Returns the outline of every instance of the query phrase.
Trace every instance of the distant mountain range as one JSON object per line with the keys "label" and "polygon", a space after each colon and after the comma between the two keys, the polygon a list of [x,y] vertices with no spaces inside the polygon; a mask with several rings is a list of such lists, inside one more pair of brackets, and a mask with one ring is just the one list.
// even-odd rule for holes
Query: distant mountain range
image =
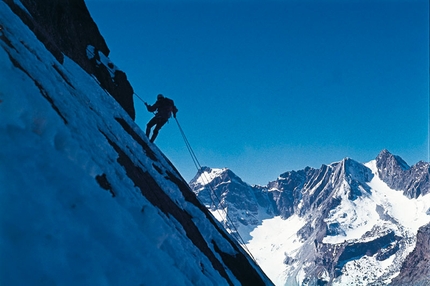
{"label": "distant mountain range", "polygon": [[365,165],[348,158],[316,169],[308,167],[302,170],[285,172],[266,186],[250,185],[244,182],[229,169],[202,168],[189,184],[199,199],[227,229],[243,241],[261,267],[276,285],[430,285],[430,164],[422,161],[410,167],[401,157],[384,150],[375,159]]}

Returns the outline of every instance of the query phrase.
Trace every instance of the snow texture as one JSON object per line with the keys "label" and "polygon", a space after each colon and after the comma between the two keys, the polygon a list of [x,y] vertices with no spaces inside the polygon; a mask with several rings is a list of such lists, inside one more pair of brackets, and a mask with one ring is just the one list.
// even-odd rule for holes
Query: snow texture
{"label": "snow texture", "polygon": [[[234,223],[236,228],[245,241],[247,248],[271,280],[277,285],[319,285],[324,282],[333,285],[387,285],[399,274],[402,264],[406,257],[415,247],[418,229],[430,222],[430,194],[422,195],[417,198],[408,198],[403,191],[390,188],[381,178],[375,160],[362,164],[347,158],[341,162],[337,162],[322,167],[321,171],[308,169],[309,173],[324,174],[311,183],[304,183],[310,188],[299,190],[303,197],[297,203],[297,211],[285,219],[274,211],[255,203],[257,191],[263,196],[280,190],[277,183],[262,187],[254,187],[255,193],[249,191],[250,186],[243,182],[228,169],[215,169],[205,168],[190,183],[200,200],[206,204],[217,218],[228,228],[229,224]],[[309,280],[308,269],[313,269],[316,249],[326,248],[327,253],[321,253],[318,260],[335,261],[339,271],[337,278],[321,267],[318,274],[320,282]],[[314,210],[304,204],[305,196],[311,195],[327,186],[332,187],[332,192],[327,195],[327,200],[334,199],[339,203],[326,205],[329,209],[318,208]],[[335,226],[335,231],[326,233],[318,246],[313,243],[317,239],[305,230],[318,228],[316,221],[324,222],[328,227]],[[223,204],[214,209],[213,204],[207,201],[210,183],[211,192],[218,193],[218,197],[223,198]],[[303,185],[289,181],[285,183],[291,188]],[[303,171],[293,172],[294,178],[302,178]],[[342,257],[336,256],[336,249],[343,251]],[[366,255],[363,247],[373,247]],[[229,213],[229,221],[222,213]],[[242,184],[232,184],[232,180]],[[283,192],[292,192],[284,188]],[[281,176],[278,180],[286,180]],[[357,250],[357,256],[352,255]],[[381,246],[376,245],[380,240]],[[323,212],[328,214],[322,217]]]}
{"label": "snow texture", "polygon": [[[63,64],[58,63],[54,57],[3,1],[0,1],[0,143],[0,224],[0,285],[227,285],[227,281],[215,270],[207,257],[192,243],[179,223],[167,216],[145,198],[117,161],[118,154],[106,138],[112,138],[143,171],[148,173],[176,204],[189,213],[207,241],[214,241],[222,251],[234,255],[235,251],[199,209],[185,200],[177,185],[165,178],[167,172],[180,177],[160,151],[148,141],[143,133],[113,98],[99,86],[96,80],[66,56]],[[145,155],[141,146],[124,130],[118,119],[124,121],[150,146],[155,158]],[[228,271],[231,281],[236,285],[240,284]],[[103,56],[100,61],[109,65],[109,59]],[[109,186],[97,182],[104,177]]]}

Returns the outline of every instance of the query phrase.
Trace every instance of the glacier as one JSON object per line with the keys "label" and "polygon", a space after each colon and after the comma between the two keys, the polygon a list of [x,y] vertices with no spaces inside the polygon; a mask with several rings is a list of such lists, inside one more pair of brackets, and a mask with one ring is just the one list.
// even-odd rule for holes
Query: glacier
{"label": "glacier", "polygon": [[[228,214],[217,217],[231,233],[239,232],[239,235],[246,238],[245,244],[262,268],[276,285],[390,285],[401,272],[404,263],[417,246],[417,234],[420,228],[430,223],[430,196],[427,184],[430,164],[422,162],[410,167],[399,157],[383,150],[375,160],[362,164],[349,158],[315,169],[307,167],[303,170],[286,172],[266,186],[251,186],[243,181],[227,168],[222,169],[202,168],[189,184],[202,202],[213,212]],[[410,190],[390,188],[383,179],[391,181],[392,176],[396,176],[397,180],[414,183],[405,184]],[[416,197],[410,197],[410,194],[421,193]],[[429,281],[425,273],[422,281]],[[217,197],[222,199],[222,204],[217,201]],[[215,197],[211,197],[210,193],[217,193]],[[228,227],[234,223],[235,228]]]}

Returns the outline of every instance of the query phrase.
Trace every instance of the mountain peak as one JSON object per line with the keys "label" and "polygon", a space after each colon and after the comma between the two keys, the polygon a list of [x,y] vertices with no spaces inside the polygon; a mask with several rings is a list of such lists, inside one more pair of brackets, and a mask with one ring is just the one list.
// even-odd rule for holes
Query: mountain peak
{"label": "mountain peak", "polygon": [[[383,149],[375,160],[367,164],[360,163],[348,157],[316,169],[308,167],[302,170],[285,172],[266,186],[252,187],[241,185],[227,176],[228,172],[211,183],[211,191],[221,198],[223,204],[214,204],[210,199],[209,190],[197,193],[198,198],[211,206],[212,213],[233,233],[237,231],[246,241],[247,246],[260,263],[261,267],[272,274],[271,278],[280,285],[299,285],[307,283],[311,285],[348,285],[352,284],[375,285],[386,285],[395,274],[400,272],[401,265],[417,240],[419,246],[410,260],[410,266],[401,271],[405,273],[418,261],[422,261],[428,247],[428,231],[422,231],[421,238],[416,236],[417,229],[430,220],[429,201],[425,194],[430,192],[430,167],[428,163],[420,162],[410,167],[399,157]],[[232,220],[230,222],[216,213],[222,208]],[[420,271],[428,265],[424,262],[420,267]],[[387,268],[388,261],[395,261]],[[404,190],[403,195],[395,189]],[[309,263],[313,263],[313,267],[308,267]],[[406,207],[408,212],[404,213]]]}
{"label": "mountain peak", "polygon": [[362,164],[350,158],[347,157],[342,161],[345,172],[345,179],[347,179],[350,183],[352,179],[353,180],[363,183],[368,182],[372,179],[373,175],[371,170],[369,168]]}
{"label": "mountain peak", "polygon": [[378,155],[375,161],[379,177],[392,189],[403,191],[406,196],[410,198],[416,198],[422,195],[424,195],[430,192],[430,181],[429,183],[430,171],[429,164],[421,161],[411,167],[400,157],[392,154],[385,149]]}
{"label": "mountain peak", "polygon": [[200,169],[195,176],[190,182],[190,184],[195,185],[203,185],[210,184],[214,179],[227,176],[228,173],[231,172],[228,168],[212,168],[205,166],[201,168]]}
{"label": "mountain peak", "polygon": [[387,149],[383,149],[379,154],[376,159],[377,165],[384,168],[399,168],[402,170],[408,170],[410,167],[402,158],[389,152]]}

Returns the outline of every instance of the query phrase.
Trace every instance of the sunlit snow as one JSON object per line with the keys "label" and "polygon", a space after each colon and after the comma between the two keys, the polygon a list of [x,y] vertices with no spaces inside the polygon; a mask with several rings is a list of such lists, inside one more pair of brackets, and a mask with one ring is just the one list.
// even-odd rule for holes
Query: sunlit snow
{"label": "sunlit snow", "polygon": [[360,239],[365,233],[369,231],[380,222],[380,215],[377,211],[377,206],[384,210],[386,215],[393,217],[402,225],[412,233],[416,233],[419,228],[430,221],[430,216],[425,213],[430,207],[430,195],[422,196],[416,199],[409,199],[400,191],[393,190],[386,185],[379,177],[377,173],[376,160],[365,164],[372,171],[374,175],[371,181],[366,184],[371,187],[371,193],[362,192],[365,194],[354,201],[343,199],[340,205],[330,212],[329,216],[326,220],[326,223],[336,222],[340,224],[340,228],[344,231],[344,235],[328,236],[324,238],[324,243],[340,243],[346,240]]}
{"label": "sunlit snow", "polygon": [[[325,221],[328,225],[333,224],[338,225],[339,234],[324,236],[323,243],[329,244],[341,244],[347,242],[363,242],[375,240],[377,236],[368,234],[375,233],[381,235],[393,230],[397,236],[405,238],[402,250],[382,260],[378,260],[376,256],[364,256],[346,261],[342,269],[342,275],[331,281],[332,285],[363,285],[379,279],[388,285],[399,272],[402,260],[415,248],[415,238],[418,228],[430,222],[430,216],[427,212],[430,208],[430,195],[422,196],[416,199],[410,199],[403,195],[403,191],[397,191],[390,188],[378,176],[375,160],[363,165],[371,170],[373,176],[370,182],[365,182],[370,188],[366,190],[359,186],[361,195],[352,200],[348,198],[350,185],[344,181],[335,195],[341,196],[339,205],[330,211]],[[300,255],[306,255],[308,247],[314,247],[308,242],[299,240],[297,233],[306,223],[305,219],[294,215],[285,220],[278,216],[268,215],[263,209],[259,209],[258,213],[267,216],[258,218],[260,225],[247,225],[237,224],[238,231],[245,238],[246,246],[261,267],[276,285],[301,285],[306,277],[305,268],[313,266],[305,261],[295,260]],[[219,210],[214,215],[219,220],[225,222],[226,218],[223,211]],[[222,169],[214,169],[213,173],[207,174],[213,180],[218,175],[222,173]],[[329,282],[328,273],[320,272],[320,278],[326,277]],[[294,280],[290,277],[294,275]]]}
{"label": "sunlit snow", "polygon": [[255,258],[257,262],[263,270],[276,285],[284,285],[286,278],[284,273],[286,269],[284,262],[286,255],[293,256],[302,245],[297,236],[298,230],[304,226],[306,222],[303,218],[294,215],[285,220],[278,216],[271,219],[262,220],[262,225],[258,226],[255,230],[250,233],[252,238],[247,245],[248,248]]}
{"label": "sunlit snow", "polygon": [[202,171],[200,175],[196,181],[196,183],[204,185],[208,184],[211,182],[221,174],[225,171],[225,169],[221,169],[213,168],[215,169],[211,169],[209,173],[207,170]]}
{"label": "sunlit snow", "polygon": [[372,188],[372,198],[375,203],[383,206],[387,209],[387,213],[395,218],[406,228],[408,228],[414,233],[418,232],[418,228],[430,222],[430,215],[425,213],[430,209],[430,193],[424,196],[420,196],[416,199],[409,199],[404,195],[402,191],[398,191],[390,189],[387,184],[382,181],[377,174],[376,161],[371,161],[365,165],[370,168],[375,175],[372,181],[367,184]]}

